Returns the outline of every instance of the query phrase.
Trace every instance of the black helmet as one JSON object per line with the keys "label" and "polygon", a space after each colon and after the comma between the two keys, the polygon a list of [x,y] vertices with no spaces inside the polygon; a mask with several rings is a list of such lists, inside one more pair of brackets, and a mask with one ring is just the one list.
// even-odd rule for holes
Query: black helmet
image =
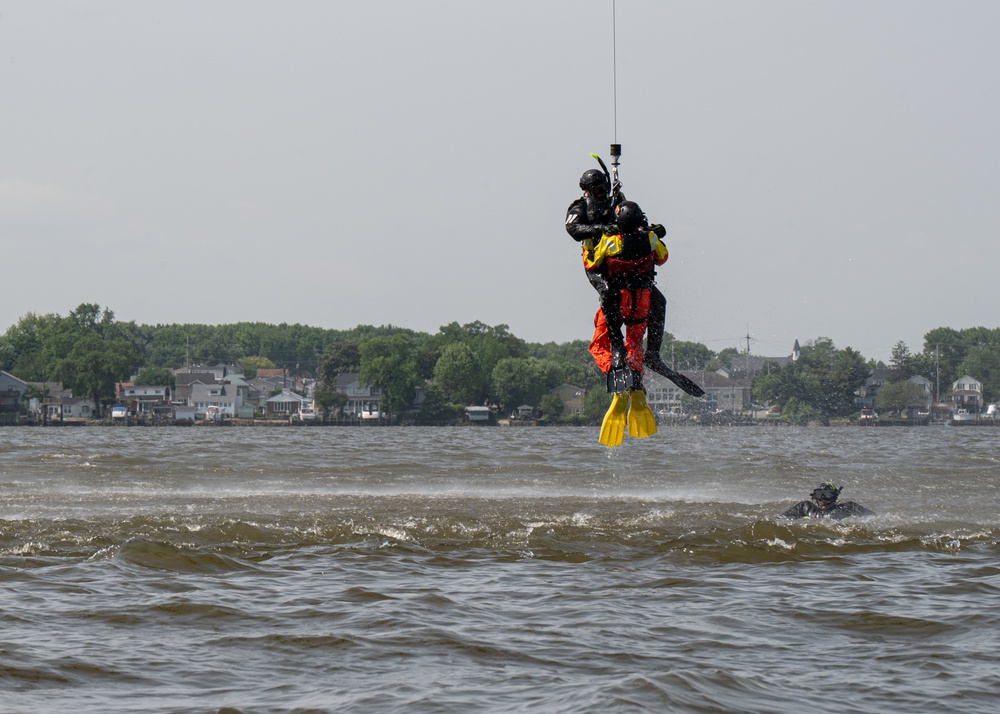
{"label": "black helmet", "polygon": [[622,231],[634,231],[646,225],[646,217],[640,207],[634,201],[625,201],[616,208],[616,220],[617,224]]}
{"label": "black helmet", "polygon": [[843,487],[837,488],[831,483],[821,483],[810,495],[813,500],[819,502],[826,502],[831,503],[836,502]]}
{"label": "black helmet", "polygon": [[601,171],[597,169],[589,169],[583,173],[579,182],[581,189],[589,192],[593,195],[603,194],[607,194],[609,186],[607,176]]}

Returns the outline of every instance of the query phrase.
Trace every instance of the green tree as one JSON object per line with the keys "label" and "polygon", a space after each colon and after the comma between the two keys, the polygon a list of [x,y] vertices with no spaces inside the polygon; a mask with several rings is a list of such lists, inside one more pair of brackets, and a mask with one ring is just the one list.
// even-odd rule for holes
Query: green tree
{"label": "green tree", "polygon": [[244,356],[239,361],[239,365],[242,375],[247,379],[254,379],[260,369],[273,369],[277,367],[272,360],[263,356]]}
{"label": "green tree", "polygon": [[564,410],[564,404],[557,394],[552,391],[543,395],[539,403],[539,408],[544,418],[548,420],[555,420],[563,414]]}
{"label": "green tree", "polygon": [[546,362],[532,358],[506,358],[498,362],[493,371],[492,380],[492,390],[505,413],[523,404],[537,406],[548,388]]}
{"label": "green tree", "polygon": [[897,381],[906,380],[915,375],[916,371],[914,364],[914,359],[904,341],[898,341],[892,349],[889,366],[889,380],[893,382]]}
{"label": "green tree", "polygon": [[55,379],[56,366],[68,347],[62,345],[57,347],[55,343],[56,337],[63,328],[63,318],[53,313],[42,315],[29,312],[6,331],[4,338],[14,353],[7,360],[9,367],[8,371],[26,381],[46,381]]}
{"label": "green tree", "polygon": [[986,402],[993,402],[1000,399],[1000,346],[977,346],[968,350],[957,371],[956,379],[966,374],[974,377],[983,383],[984,398]]}
{"label": "green tree", "polygon": [[15,347],[11,341],[5,337],[0,337],[0,370],[9,371],[12,369],[16,353]]}
{"label": "green tree", "polygon": [[832,366],[828,374],[820,376],[820,383],[824,393],[823,411],[831,416],[847,416],[855,411],[855,393],[865,382],[870,372],[866,362],[861,354],[852,348],[848,347],[835,352]]}
{"label": "green tree", "polygon": [[[427,347],[435,362],[450,345],[458,343],[466,345],[475,357],[479,370],[479,375],[471,379],[474,384],[473,388],[489,389],[494,367],[501,359],[525,357],[527,350],[524,341],[511,335],[506,324],[492,327],[480,322],[476,322],[463,325],[452,323],[440,328],[439,333],[427,340]],[[471,403],[480,403],[489,397],[489,393],[483,393]]]}
{"label": "green tree", "polygon": [[434,382],[449,401],[466,405],[481,404],[488,398],[489,385],[477,355],[469,344],[464,342],[454,342],[445,348],[438,359],[433,370]]}
{"label": "green tree", "polygon": [[910,406],[923,405],[925,397],[923,387],[907,380],[885,383],[879,387],[876,397],[875,405],[877,409],[884,411],[891,411],[902,412]]}
{"label": "green tree", "polygon": [[372,337],[359,344],[360,362],[358,375],[361,381],[381,391],[381,406],[383,411],[400,418],[407,413],[414,399],[417,385],[419,381],[416,353],[416,346],[412,338],[402,335],[395,335],[387,337]]}
{"label": "green tree", "polygon": [[798,422],[833,416],[846,416],[854,411],[854,393],[863,384],[868,372],[868,367],[860,353],[850,348],[838,351],[829,338],[819,338],[801,349],[799,360],[783,368],[757,377],[752,386],[754,400],[771,402],[782,407],[782,419]]}
{"label": "green tree", "polygon": [[72,389],[75,394],[87,394],[94,400],[96,416],[100,417],[102,400],[114,398],[116,382],[126,380],[132,368],[133,350],[132,345],[126,340],[120,338],[106,339],[97,334],[87,334],[80,337],[56,368],[56,376]]}
{"label": "green tree", "polygon": [[425,391],[425,396],[417,416],[418,422],[424,424],[445,424],[460,421],[463,415],[463,405],[448,403],[443,391],[436,385],[430,385]]}
{"label": "green tree", "polygon": [[590,421],[600,423],[611,404],[612,397],[603,386],[588,389],[583,398],[583,410],[585,418]]}
{"label": "green tree", "polygon": [[324,421],[328,419],[331,413],[335,411],[339,413],[347,402],[347,396],[335,390],[327,387],[320,383],[314,391],[314,398],[318,407],[322,413],[322,417]]}
{"label": "green tree", "polygon": [[711,369],[717,369],[721,368],[728,369],[736,369],[739,367],[733,363],[743,354],[738,349],[731,347],[721,350],[715,358],[706,361],[706,366]]}
{"label": "green tree", "polygon": [[173,372],[167,368],[159,367],[145,367],[140,370],[135,379],[136,386],[168,386],[173,388],[175,384],[175,378]]}
{"label": "green tree", "polygon": [[671,337],[670,341],[666,340],[661,354],[664,361],[668,366],[673,365],[673,368],[679,371],[686,370],[699,370],[705,368],[707,364],[715,358],[715,353],[702,344],[691,342],[675,340]]}

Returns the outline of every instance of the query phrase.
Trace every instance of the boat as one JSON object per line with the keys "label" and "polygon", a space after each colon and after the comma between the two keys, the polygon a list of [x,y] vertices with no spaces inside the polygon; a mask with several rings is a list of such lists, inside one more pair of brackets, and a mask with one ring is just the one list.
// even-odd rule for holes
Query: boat
{"label": "boat", "polygon": [[959,408],[954,411],[951,416],[951,424],[969,424],[978,422],[979,417],[978,413],[971,412],[965,408]]}

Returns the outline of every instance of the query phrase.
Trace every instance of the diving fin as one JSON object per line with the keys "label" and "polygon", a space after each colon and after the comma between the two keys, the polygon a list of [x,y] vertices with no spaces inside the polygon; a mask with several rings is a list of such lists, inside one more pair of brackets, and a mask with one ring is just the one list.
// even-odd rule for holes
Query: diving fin
{"label": "diving fin", "polygon": [[616,347],[612,349],[612,356],[611,365],[608,370],[606,375],[608,392],[614,394],[621,394],[630,389],[634,379],[632,369],[628,366],[625,349]]}
{"label": "diving fin", "polygon": [[627,412],[629,404],[629,397],[627,393],[615,393],[610,406],[603,420],[600,431],[599,442],[609,448],[616,447],[622,443],[625,430]]}
{"label": "diving fin", "polygon": [[638,438],[645,438],[656,433],[657,429],[655,418],[646,401],[646,394],[644,390],[629,391],[628,432],[631,437]]}
{"label": "diving fin", "polygon": [[665,365],[659,355],[647,350],[643,362],[644,366],[660,374],[670,380],[679,388],[690,395],[696,397],[700,397],[705,394],[704,390],[697,384],[682,374],[673,370]]}

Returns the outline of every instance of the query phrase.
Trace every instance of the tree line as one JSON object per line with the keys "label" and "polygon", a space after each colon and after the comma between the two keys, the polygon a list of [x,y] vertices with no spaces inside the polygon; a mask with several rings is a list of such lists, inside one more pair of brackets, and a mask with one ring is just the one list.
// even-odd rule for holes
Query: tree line
{"label": "tree line", "polygon": [[[97,404],[114,398],[115,383],[135,378],[138,384],[172,384],[171,370],[191,364],[237,364],[251,378],[259,367],[284,368],[289,374],[317,378],[317,404],[329,412],[344,400],[335,390],[337,375],[356,372],[362,382],[381,389],[383,408],[394,414],[406,414],[420,386],[426,396],[418,418],[431,423],[453,419],[466,404],[493,404],[506,413],[525,403],[540,408],[549,419],[561,419],[561,402],[547,393],[565,383],[586,389],[585,420],[599,419],[610,401],[584,339],[565,343],[529,343],[512,334],[506,325],[449,323],[433,335],[393,326],[359,326],[349,330],[334,330],[295,324],[240,323],[216,326],[199,324],[142,325],[116,320],[112,311],[95,304],[82,304],[67,315],[27,313],[0,338],[0,368],[30,382],[60,381],[78,396],[91,395]],[[806,343],[797,361],[781,366],[773,364],[753,380],[752,395],[757,402],[781,405],[784,418],[795,421],[847,416],[856,411],[853,397],[875,367],[886,367],[894,384],[919,373],[947,391],[953,381],[967,373],[982,381],[988,402],[1000,396],[1000,329],[976,328],[961,330],[938,328],[926,333],[922,352],[913,354],[902,341],[894,347],[889,365],[867,359],[850,347],[839,349],[825,336]],[[712,370],[731,365],[739,350],[729,348],[717,353],[698,343],[680,341],[665,335],[662,358],[679,370]]]}

